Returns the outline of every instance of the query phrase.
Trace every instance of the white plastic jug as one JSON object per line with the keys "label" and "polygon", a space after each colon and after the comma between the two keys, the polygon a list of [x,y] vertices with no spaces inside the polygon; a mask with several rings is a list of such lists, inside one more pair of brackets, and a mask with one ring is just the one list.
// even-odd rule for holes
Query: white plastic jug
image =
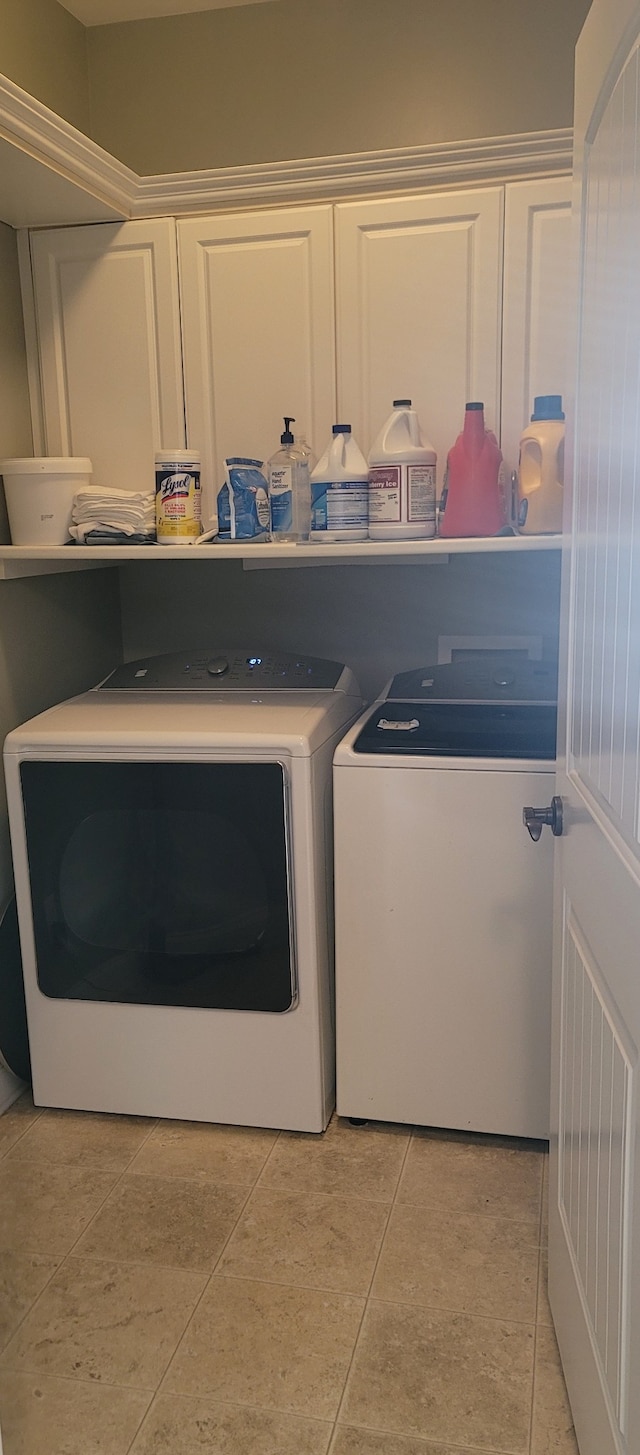
{"label": "white plastic jug", "polygon": [[359,541],[366,540],[368,533],[368,465],[351,433],[351,425],[335,424],[332,431],[332,439],[311,475],[311,521],[310,540],[322,542]]}
{"label": "white plastic jug", "polygon": [[565,417],[562,411],[562,397],[558,395],[537,396],[534,401],[534,410],[530,423],[521,436],[518,475],[519,498],[518,523],[520,532],[526,534],[548,534],[562,532],[563,512],[564,456]]}
{"label": "white plastic jug", "polygon": [[434,537],[436,530],[436,453],[432,445],[423,437],[417,415],[410,399],[393,400],[393,411],[375,440],[369,455],[369,537],[375,540],[398,539],[416,539]]}

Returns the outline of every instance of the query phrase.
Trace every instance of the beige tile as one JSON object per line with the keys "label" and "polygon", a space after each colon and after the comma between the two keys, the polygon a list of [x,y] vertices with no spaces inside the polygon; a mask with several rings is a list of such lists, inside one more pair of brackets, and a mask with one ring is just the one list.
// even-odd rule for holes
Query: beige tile
{"label": "beige tile", "polygon": [[0,1247],[17,1247],[23,1251],[38,1252],[54,1256],[68,1253],[112,1188],[116,1175],[64,1165],[52,1166],[35,1162],[11,1161],[4,1159],[0,1181]]}
{"label": "beige tile", "polygon": [[212,1271],[247,1197],[247,1189],[194,1183],[172,1178],[127,1175],[119,1182],[79,1242],[75,1251],[80,1255],[93,1255],[104,1258]]}
{"label": "beige tile", "polygon": [[[465,1451],[459,1447],[445,1446],[402,1436],[394,1436],[338,1425],[329,1455],[474,1455],[474,1452]],[[491,1451],[483,1451],[481,1455],[492,1455]]]}
{"label": "beige tile", "polygon": [[22,1093],[0,1118],[0,1157],[12,1147],[24,1134],[28,1129],[42,1114],[42,1109],[34,1106],[30,1088]]}
{"label": "beige tile", "polygon": [[313,1194],[279,1192],[259,1187],[253,1194],[222,1256],[218,1273],[359,1294],[368,1293],[387,1219],[387,1208],[384,1204]]}
{"label": "beige tile", "polygon": [[5,1455],[126,1455],[149,1402],[149,1393],[37,1375],[2,1372],[0,1376],[0,1404]]}
{"label": "beige tile", "polygon": [[554,1331],[550,1328],[538,1327],[536,1347],[531,1455],[579,1455],[571,1414]]}
{"label": "beige tile", "polygon": [[442,1211],[410,1205],[396,1206],[391,1215],[372,1291],[377,1298],[512,1320],[535,1321],[539,1251],[529,1225],[507,1220]]}
{"label": "beige tile", "polygon": [[126,1455],[151,1398],[150,1393],[66,1380],[52,1377],[3,1371],[0,1375],[0,1402],[4,1455],[61,1455]]}
{"label": "beige tile", "polygon": [[319,1136],[297,1133],[282,1133],[263,1174],[261,1185],[387,1202],[393,1201],[410,1134],[405,1128],[377,1125],[353,1127],[344,1119],[334,1118],[324,1134]]}
{"label": "beige tile", "polygon": [[62,1265],[2,1355],[2,1368],[155,1390],[167,1366],[205,1284],[207,1276],[175,1270],[110,1263],[72,1256]]}
{"label": "beige tile", "polygon": [[340,1417],[345,1423],[452,1444],[525,1455],[528,1449],[533,1367],[533,1329],[528,1326],[395,1304],[371,1301],[366,1312]]}
{"label": "beige tile", "polygon": [[553,1319],[548,1294],[548,1250],[546,1246],[541,1249],[538,1288],[537,1323],[553,1328]]}
{"label": "beige tile", "polygon": [[132,1446],[131,1455],[325,1455],[332,1429],[331,1423],[311,1421],[269,1411],[235,1407],[203,1400],[162,1394],[155,1401],[140,1433]]}
{"label": "beige tile", "polygon": [[59,1259],[9,1249],[0,1251],[0,1350],[4,1347],[57,1268]]}
{"label": "beige tile", "polygon": [[7,1160],[30,1160],[54,1165],[70,1164],[93,1170],[120,1172],[125,1169],[154,1126],[154,1121],[143,1118],[58,1110],[46,1110],[12,1150]]}
{"label": "beige tile", "polygon": [[541,1152],[503,1145],[479,1138],[451,1138],[419,1132],[412,1139],[401,1181],[398,1197],[399,1202],[419,1204],[463,1212],[484,1214],[532,1223],[538,1236],[540,1215],[543,1157]]}
{"label": "beige tile", "polygon": [[327,1420],[335,1417],[362,1316],[363,1300],[348,1296],[214,1275],[167,1375],[166,1388],[169,1392],[200,1395],[235,1404],[249,1405]]}
{"label": "beige tile", "polygon": [[173,1176],[190,1180],[212,1179],[220,1183],[251,1186],[256,1181],[279,1134],[270,1130],[176,1121],[165,1121],[158,1123],[129,1170],[164,1177]]}

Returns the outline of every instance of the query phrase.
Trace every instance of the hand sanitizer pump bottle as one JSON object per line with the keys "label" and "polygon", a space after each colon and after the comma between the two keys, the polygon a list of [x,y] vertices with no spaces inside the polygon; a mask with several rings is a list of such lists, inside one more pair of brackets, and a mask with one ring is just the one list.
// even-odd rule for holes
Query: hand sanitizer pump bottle
{"label": "hand sanitizer pump bottle", "polygon": [[272,541],[290,543],[308,539],[310,523],[309,459],[295,446],[294,437],[289,427],[295,421],[294,417],[283,417],[285,427],[280,439],[281,447],[268,461],[268,473]]}

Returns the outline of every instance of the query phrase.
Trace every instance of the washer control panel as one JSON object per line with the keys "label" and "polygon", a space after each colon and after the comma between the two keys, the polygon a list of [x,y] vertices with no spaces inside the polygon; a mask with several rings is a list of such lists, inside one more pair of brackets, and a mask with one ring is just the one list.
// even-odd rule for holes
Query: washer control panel
{"label": "washer control panel", "polygon": [[167,692],[245,691],[279,691],[331,689],[336,687],[344,670],[343,664],[302,655],[244,650],[227,650],[215,648],[149,657],[120,666],[98,687],[100,691]]}

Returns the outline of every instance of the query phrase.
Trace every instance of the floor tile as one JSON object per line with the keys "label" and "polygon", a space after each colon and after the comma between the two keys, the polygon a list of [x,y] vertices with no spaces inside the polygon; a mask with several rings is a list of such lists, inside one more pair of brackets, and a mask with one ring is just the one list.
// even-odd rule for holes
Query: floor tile
{"label": "floor tile", "polygon": [[261,1185],[387,1202],[393,1200],[410,1135],[407,1129],[390,1126],[382,1128],[377,1124],[354,1128],[344,1119],[334,1118],[324,1134],[319,1136],[297,1133],[282,1133],[262,1176]]}
{"label": "floor tile", "polygon": [[313,1421],[264,1410],[242,1408],[180,1396],[161,1394],[155,1401],[139,1435],[134,1442],[130,1455],[325,1455],[332,1430],[331,1423]]}
{"label": "floor tile", "polygon": [[461,1212],[485,1214],[534,1223],[536,1238],[539,1231],[543,1157],[538,1151],[523,1150],[478,1139],[451,1139],[420,1132],[412,1138],[398,1193],[398,1202],[420,1204]]}
{"label": "floor tile", "polygon": [[17,1247],[23,1251],[38,1252],[54,1256],[68,1253],[114,1185],[116,1174],[62,1165],[54,1166],[33,1162],[10,1162],[4,1158],[0,1183],[0,1247]]}
{"label": "floor tile", "polygon": [[155,1390],[165,1370],[206,1282],[206,1275],[71,1257],[65,1261],[5,1350],[0,1364],[4,1368]]}
{"label": "floor tile", "polygon": [[76,1252],[110,1259],[212,1271],[247,1197],[247,1189],[194,1183],[174,1178],[127,1175],[119,1182],[77,1245]]}
{"label": "floor tile", "polygon": [[250,1186],[256,1181],[279,1134],[270,1130],[176,1121],[161,1121],[155,1128],[129,1170],[164,1177],[174,1176],[191,1180],[210,1178],[215,1181]]}
{"label": "floor tile", "polygon": [[0,1250],[0,1350],[2,1350],[55,1271],[60,1260],[43,1255],[25,1253],[18,1249]]}
{"label": "floor tile", "polygon": [[527,1455],[533,1368],[533,1329],[524,1325],[438,1312],[409,1306],[372,1301],[367,1308],[340,1417],[344,1422],[457,1446],[469,1446],[517,1455]]}
{"label": "floor tile", "polygon": [[149,1402],[149,1393],[44,1376],[5,1372],[0,1372],[0,1406],[4,1455],[126,1455]]}
{"label": "floor tile", "polygon": [[155,1122],[148,1119],[132,1117],[58,1110],[46,1110],[8,1155],[8,1162],[29,1160],[53,1164],[71,1164],[89,1169],[118,1172],[124,1170],[148,1135]]}
{"label": "floor tile", "polygon": [[30,1089],[26,1089],[0,1118],[0,1157],[18,1142],[27,1130],[42,1114],[42,1109],[34,1106]]}
{"label": "floor tile", "polygon": [[[329,1455],[478,1455],[474,1452],[449,1445],[445,1446],[408,1437],[390,1435],[338,1425]],[[491,1451],[483,1451],[481,1455],[492,1455]]]}
{"label": "floor tile", "polygon": [[200,1395],[236,1404],[263,1407],[326,1420],[335,1417],[362,1316],[363,1300],[347,1296],[214,1275],[167,1375],[166,1388],[169,1392]]}
{"label": "floor tile", "polygon": [[386,1205],[317,1194],[280,1192],[260,1187],[252,1195],[223,1254],[218,1273],[359,1294],[368,1293],[388,1214]]}
{"label": "floor tile", "polygon": [[579,1455],[570,1408],[554,1331],[550,1328],[539,1327],[537,1332],[535,1369],[531,1455]]}
{"label": "floor tile", "polygon": [[372,1291],[377,1298],[512,1320],[535,1322],[539,1252],[531,1226],[507,1220],[442,1211],[410,1205],[397,1205],[392,1212]]}

